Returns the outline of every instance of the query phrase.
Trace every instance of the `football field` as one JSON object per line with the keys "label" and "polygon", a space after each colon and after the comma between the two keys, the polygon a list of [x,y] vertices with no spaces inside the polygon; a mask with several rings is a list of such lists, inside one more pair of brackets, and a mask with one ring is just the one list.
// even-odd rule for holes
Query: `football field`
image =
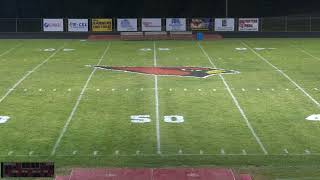
{"label": "football field", "polygon": [[226,39],[219,41],[131,41],[37,40],[1,40],[0,48],[0,159],[4,161],[55,161],[60,166],[171,166],[186,165],[190,166],[217,165],[229,166],[270,165],[288,166],[293,165],[320,165],[320,39]]}

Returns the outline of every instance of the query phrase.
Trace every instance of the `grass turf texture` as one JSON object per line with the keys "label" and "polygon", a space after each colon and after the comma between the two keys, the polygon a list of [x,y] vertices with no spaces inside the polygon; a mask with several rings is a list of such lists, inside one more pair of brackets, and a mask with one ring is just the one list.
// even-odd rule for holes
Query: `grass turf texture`
{"label": "grass turf texture", "polygon": [[[0,116],[11,116],[8,122],[0,125],[0,161],[55,161],[58,167],[85,166],[155,167],[164,166],[203,166],[207,165],[230,166],[250,166],[248,165],[281,167],[294,166],[320,166],[319,123],[305,120],[310,114],[320,114],[320,108],[284,76],[249,49],[240,51],[235,48],[245,48],[244,43],[253,48],[276,48],[255,51],[286,74],[318,102],[320,101],[320,56],[319,47],[320,39],[228,39],[214,42],[201,42],[201,46],[218,68],[240,71],[240,74],[222,75],[230,88],[268,154],[263,152],[239,111],[222,80],[217,75],[204,79],[185,77],[170,77],[158,76],[159,120],[161,155],[157,154],[155,85],[154,76],[131,73],[101,70],[95,71],[67,128],[57,147],[55,154],[51,156],[54,146],[66,123],[93,68],[85,65],[96,65],[109,45],[110,47],[101,61],[101,65],[112,66],[153,66],[155,59],[158,67],[182,66],[213,67],[206,56],[195,41],[155,41],[156,50],[154,55],[154,42],[149,41],[135,42],[97,42],[73,40],[1,40],[0,45],[0,98],[4,96],[19,80],[45,60],[48,60],[25,78],[0,104]],[[130,121],[130,115],[150,115],[151,123],[135,124]],[[163,117],[167,115],[180,115],[184,117],[185,122],[177,124],[163,122]],[[48,48],[56,48],[53,52],[42,51]],[[169,48],[169,51],[162,51],[157,48]],[[63,51],[63,48],[74,49],[74,51]],[[141,51],[148,47],[152,51]],[[7,53],[12,48],[16,48]]]}

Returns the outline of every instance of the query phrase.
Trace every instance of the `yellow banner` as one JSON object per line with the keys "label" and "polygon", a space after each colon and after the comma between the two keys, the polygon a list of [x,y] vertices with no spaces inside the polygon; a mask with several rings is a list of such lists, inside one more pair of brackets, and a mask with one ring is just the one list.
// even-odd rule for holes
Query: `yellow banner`
{"label": "yellow banner", "polygon": [[112,31],[112,19],[92,19],[92,31],[95,32],[108,32]]}

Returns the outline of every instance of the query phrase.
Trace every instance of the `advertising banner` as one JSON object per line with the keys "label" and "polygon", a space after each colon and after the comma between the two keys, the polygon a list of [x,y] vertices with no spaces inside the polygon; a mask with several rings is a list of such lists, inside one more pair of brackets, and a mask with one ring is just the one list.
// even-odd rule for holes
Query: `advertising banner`
{"label": "advertising banner", "polygon": [[216,18],[215,21],[215,31],[234,31],[235,29],[235,22],[234,18]]}
{"label": "advertising banner", "polygon": [[112,19],[92,19],[92,31],[95,32],[108,32],[112,31],[113,28],[112,23]]}
{"label": "advertising banner", "polygon": [[64,26],[63,19],[43,19],[43,31],[48,32],[63,32],[64,30]]}
{"label": "advertising banner", "polygon": [[209,18],[192,18],[190,24],[191,30],[208,31],[210,30],[212,26],[211,25],[211,19]]}
{"label": "advertising banner", "polygon": [[88,32],[88,19],[68,19],[68,31],[71,32]]}
{"label": "advertising banner", "polygon": [[166,31],[186,31],[186,19],[184,18],[167,18],[166,21]]}
{"label": "advertising banner", "polygon": [[137,31],[137,19],[117,19],[117,31]]}
{"label": "advertising banner", "polygon": [[259,19],[257,18],[240,18],[239,21],[239,31],[259,31]]}
{"label": "advertising banner", "polygon": [[161,26],[162,27],[161,19],[159,18],[143,18],[142,21],[142,31],[160,31],[162,30]]}

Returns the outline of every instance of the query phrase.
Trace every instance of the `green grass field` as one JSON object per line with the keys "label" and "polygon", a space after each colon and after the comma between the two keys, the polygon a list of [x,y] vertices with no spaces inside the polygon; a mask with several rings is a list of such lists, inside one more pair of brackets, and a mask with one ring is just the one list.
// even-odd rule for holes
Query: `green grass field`
{"label": "green grass field", "polygon": [[[43,40],[0,40],[0,116],[9,116],[10,120],[0,124],[0,161],[55,161],[58,167],[72,167],[76,166],[93,167],[104,166],[137,167],[182,166],[261,166],[284,167],[296,166],[305,167],[320,167],[320,122],[305,120],[311,114],[320,114],[320,39],[228,39],[219,41],[205,41],[200,43],[193,41],[145,41],[133,42],[115,41]],[[214,67],[241,72],[238,74],[223,74],[205,78],[160,76],[96,69],[91,66],[99,64],[104,66],[157,67]],[[132,123],[131,115],[149,115],[151,121],[146,123]],[[164,117],[173,115],[183,116],[184,122],[178,123],[173,117],[172,122],[165,122]]]}

